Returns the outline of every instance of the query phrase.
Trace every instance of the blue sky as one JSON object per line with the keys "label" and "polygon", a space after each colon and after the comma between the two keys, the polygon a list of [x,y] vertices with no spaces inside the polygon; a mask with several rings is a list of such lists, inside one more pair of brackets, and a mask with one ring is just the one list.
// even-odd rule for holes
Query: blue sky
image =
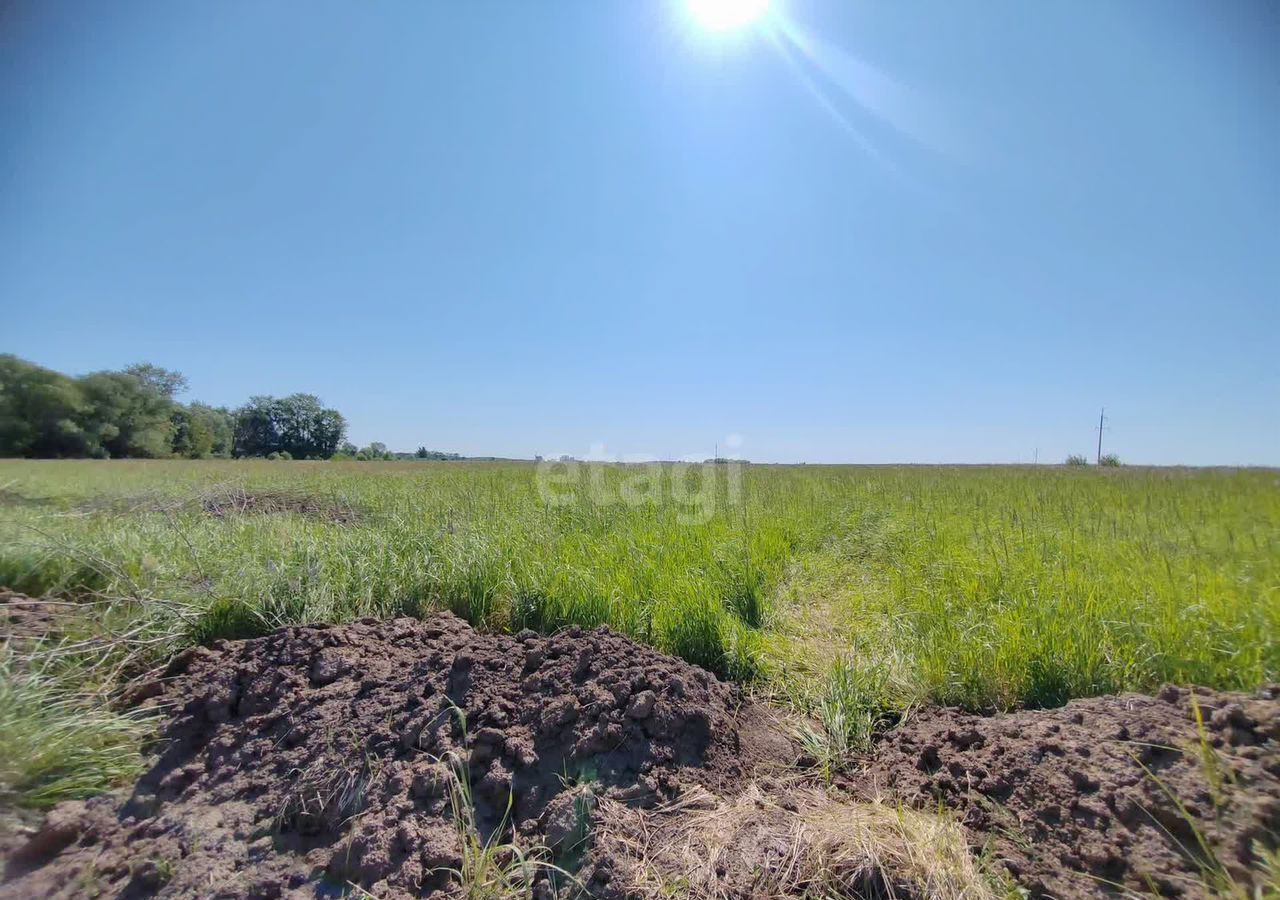
{"label": "blue sky", "polygon": [[987,0],[974,4],[779,0],[750,28],[715,33],[696,23],[683,0],[59,3],[9,3],[0,18],[0,349],[73,373],[149,360],[187,373],[193,398],[234,406],[252,393],[314,392],[348,416],[354,441],[494,454],[708,455],[715,444],[757,461],[1049,462],[1092,449],[1099,406],[1109,408],[1108,446],[1130,462],[1280,464],[1280,6],[1167,0]]}

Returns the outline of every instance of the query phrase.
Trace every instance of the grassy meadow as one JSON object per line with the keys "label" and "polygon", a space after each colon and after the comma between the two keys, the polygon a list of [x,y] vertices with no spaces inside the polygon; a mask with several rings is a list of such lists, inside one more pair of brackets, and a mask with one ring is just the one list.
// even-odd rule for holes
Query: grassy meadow
{"label": "grassy meadow", "polygon": [[[451,610],[481,627],[504,630],[605,624],[819,715],[829,746],[853,749],[874,729],[912,705],[933,701],[981,710],[1058,705],[1073,697],[1154,688],[1167,680],[1241,689],[1280,677],[1280,473],[1268,471],[1024,467],[620,466],[546,468],[502,462],[24,461],[0,461],[0,584],[29,595],[78,599],[59,644],[8,652],[0,673],[0,723],[51,704],[32,701],[33,692],[111,690],[122,676],[188,643],[262,634],[282,625]],[[0,773],[0,789],[20,795],[38,785],[46,798],[53,760],[29,772]],[[106,722],[95,726],[128,740],[130,723]],[[73,778],[64,796],[86,789]]]}

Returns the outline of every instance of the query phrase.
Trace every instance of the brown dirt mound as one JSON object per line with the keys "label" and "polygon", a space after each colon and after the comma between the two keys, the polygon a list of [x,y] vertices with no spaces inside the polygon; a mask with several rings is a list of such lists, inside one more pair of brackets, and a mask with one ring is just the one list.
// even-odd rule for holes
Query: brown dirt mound
{"label": "brown dirt mound", "polygon": [[[508,814],[521,843],[564,850],[579,824],[576,785],[590,783],[599,795],[640,805],[670,798],[686,782],[730,792],[743,784],[760,762],[787,756],[791,746],[760,719],[767,714],[703,671],[607,631],[571,629],[553,637],[480,635],[454,616],[443,613],[428,620],[363,621],[349,626],[290,628],[264,638],[185,652],[149,692],[184,705],[163,732],[162,754],[130,793],[59,806],[32,839],[11,857],[0,897],[106,897],[315,897],[356,883],[383,898],[419,895],[448,887],[448,868],[460,866],[460,845],[449,807],[449,767],[443,760],[455,753],[470,776],[479,831],[488,835]],[[595,866],[597,881],[610,879],[609,867]]]}
{"label": "brown dirt mound", "polygon": [[[1109,884],[1172,896],[1205,894],[1205,872],[1228,876],[1239,886],[1252,886],[1261,877],[1259,853],[1275,849],[1280,831],[1280,689],[1266,689],[1253,696],[1167,687],[1155,697],[1127,695],[1075,701],[1060,709],[984,717],[947,710],[928,710],[883,738],[868,769],[857,778],[860,792],[887,792],[928,805],[939,801],[958,811],[979,842],[991,846],[1017,880],[1036,896],[1075,897],[1108,893]],[[1193,711],[1193,695],[1204,720],[1203,740]]]}
{"label": "brown dirt mound", "polygon": [[79,604],[67,601],[33,598],[0,587],[0,644],[12,641],[32,641],[48,637],[55,634],[80,615]]}

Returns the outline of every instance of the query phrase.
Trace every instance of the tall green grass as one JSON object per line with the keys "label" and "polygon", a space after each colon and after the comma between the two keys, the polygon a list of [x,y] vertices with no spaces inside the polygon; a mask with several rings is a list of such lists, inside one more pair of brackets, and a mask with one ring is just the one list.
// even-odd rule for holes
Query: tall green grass
{"label": "tall green grass", "polygon": [[[831,614],[810,617],[845,665],[875,671],[893,660],[895,695],[986,709],[1059,704],[1072,697],[1190,681],[1226,688],[1248,688],[1280,674],[1280,475],[1273,471],[931,467],[747,467],[737,489],[718,466],[697,504],[666,489],[629,505],[620,499],[636,467],[604,467],[548,505],[532,465],[512,463],[0,462],[0,487],[24,501],[0,506],[0,583],[27,592],[162,598],[181,642],[258,634],[282,625],[450,609],[483,628],[506,629],[607,625],[732,678],[776,676],[769,648],[780,618],[807,604]],[[229,492],[313,499],[311,511],[209,515],[200,499]],[[338,523],[322,514],[328,508],[351,509],[354,519]]]}
{"label": "tall green grass", "polygon": [[11,650],[0,647],[0,806],[20,806],[43,809],[65,800],[89,797],[133,776],[142,769],[138,745],[150,724],[138,716],[114,712],[102,704],[101,699],[83,695],[75,677],[57,673],[55,665],[18,665]]}

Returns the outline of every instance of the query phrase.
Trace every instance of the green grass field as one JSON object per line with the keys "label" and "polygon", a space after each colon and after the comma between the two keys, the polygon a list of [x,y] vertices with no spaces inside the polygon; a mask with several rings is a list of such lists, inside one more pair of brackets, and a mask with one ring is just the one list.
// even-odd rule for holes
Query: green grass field
{"label": "green grass field", "polygon": [[[0,461],[0,584],[30,595],[97,599],[89,615],[68,621],[66,640],[35,686],[15,684],[14,663],[6,660],[0,716],[56,683],[110,687],[116,659],[153,660],[188,642],[262,634],[282,625],[450,609],[481,627],[507,630],[605,624],[776,697],[818,712],[854,741],[896,711],[927,701],[982,710],[1057,705],[1073,697],[1154,688],[1166,680],[1245,689],[1280,676],[1280,473],[1267,470],[1072,469],[1053,467],[695,467],[686,472],[637,466],[559,471],[550,489],[534,465],[515,463],[319,463],[244,461]],[[76,640],[112,638],[114,648],[75,655]]]}

